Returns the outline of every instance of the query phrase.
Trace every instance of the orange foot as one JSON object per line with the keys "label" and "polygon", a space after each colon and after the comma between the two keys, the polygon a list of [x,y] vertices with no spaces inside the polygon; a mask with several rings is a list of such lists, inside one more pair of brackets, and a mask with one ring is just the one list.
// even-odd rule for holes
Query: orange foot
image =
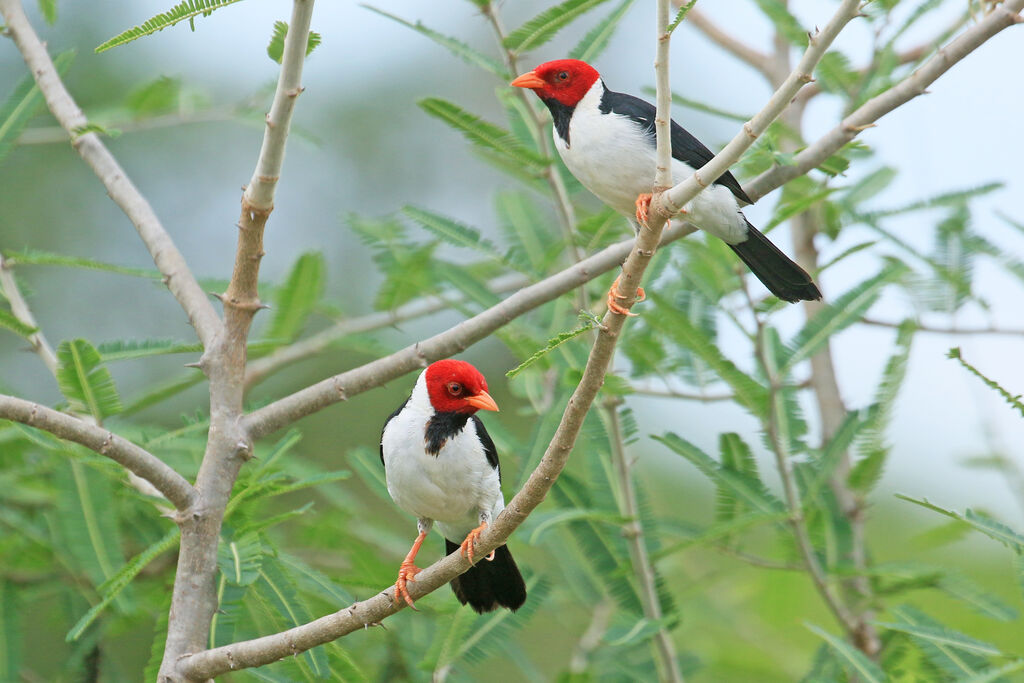
{"label": "orange foot", "polygon": [[415,558],[427,534],[427,531],[421,531],[403,562],[401,563],[397,579],[395,583],[395,597],[396,601],[400,598],[404,599],[408,606],[415,610],[413,601],[407,590],[407,582],[415,580],[414,576],[422,570],[414,565]]}
{"label": "orange foot", "polygon": [[407,582],[415,580],[415,575],[422,571],[411,562],[403,562],[400,566],[398,577],[395,583],[395,589],[396,599],[403,598],[410,608],[416,610],[413,600],[409,594],[407,588]]}
{"label": "orange foot", "polygon": [[636,212],[636,220],[642,225],[646,225],[648,220],[650,205],[652,198],[652,194],[648,193],[644,193],[638,196],[635,202]]}
{"label": "orange foot", "polygon": [[[482,522],[479,526],[471,531],[461,545],[461,551],[464,557],[468,557],[471,564],[474,564],[474,546],[482,532],[487,526],[487,522]],[[496,552],[492,551],[485,559],[489,561],[493,560]]]}
{"label": "orange foot", "polygon": [[[633,312],[617,303],[615,299],[620,298],[617,291],[621,274],[616,279],[608,292],[606,302],[609,309],[613,312],[622,315],[634,317],[638,315]],[[647,297],[643,288],[637,288],[636,295],[636,299],[634,303],[642,301]]]}

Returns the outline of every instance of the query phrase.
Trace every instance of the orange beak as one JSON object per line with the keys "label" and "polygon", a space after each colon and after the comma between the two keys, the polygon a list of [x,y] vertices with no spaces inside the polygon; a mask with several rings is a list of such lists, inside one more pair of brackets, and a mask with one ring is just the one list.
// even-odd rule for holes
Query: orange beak
{"label": "orange beak", "polygon": [[519,76],[512,81],[511,81],[510,85],[516,87],[535,89],[536,88],[542,88],[546,86],[546,82],[534,72],[530,71]]}
{"label": "orange beak", "polygon": [[498,406],[492,397],[485,391],[484,391],[476,395],[465,398],[465,402],[476,408],[484,410],[495,411],[499,410]]}

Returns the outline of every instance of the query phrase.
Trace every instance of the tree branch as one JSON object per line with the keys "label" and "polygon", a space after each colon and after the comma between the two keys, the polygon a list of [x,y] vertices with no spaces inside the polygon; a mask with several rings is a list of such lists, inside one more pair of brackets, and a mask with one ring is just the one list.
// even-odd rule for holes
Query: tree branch
{"label": "tree branch", "polygon": [[684,181],[656,197],[652,204],[652,209],[674,216],[702,189],[715,181],[736,162],[768,126],[789,104],[803,85],[811,81],[813,70],[839,32],[859,13],[859,2],[855,0],[844,0],[824,29],[811,36],[808,46],[797,66],[786,78],[763,109],[748,122],[744,124],[742,129],[714,158]]}
{"label": "tree branch", "polygon": [[1024,0],[1006,0],[978,23],[947,44],[908,77],[883,93],[871,99],[848,116],[837,126],[795,156],[792,165],[773,167],[745,185],[744,190],[755,201],[774,189],[815,168],[883,116],[925,92],[928,87],[954,65],[999,32],[1024,20],[1020,13],[1024,7]]}
{"label": "tree branch", "polygon": [[169,616],[167,638],[159,675],[161,683],[182,680],[176,666],[183,655],[202,650],[207,644],[211,619],[217,607],[216,587],[217,553],[221,527],[230,493],[243,463],[253,456],[253,441],[242,425],[247,340],[253,318],[262,305],[258,297],[258,280],[265,226],[273,207],[274,195],[284,157],[286,141],[296,98],[302,92],[301,79],[314,0],[294,0],[290,24],[285,40],[277,88],[266,123],[262,145],[253,176],[243,195],[234,270],[226,292],[220,297],[224,307],[224,327],[203,354],[199,364],[210,379],[210,425],[205,453],[196,480],[196,490],[200,493],[196,508],[182,518],[180,551]]}
{"label": "tree branch", "polygon": [[16,421],[52,434],[58,437],[81,445],[120,464],[130,471],[149,482],[179,510],[185,510],[191,506],[197,495],[195,489],[181,476],[153,454],[106,429],[36,403],[7,395],[0,395],[0,418]]}
{"label": "tree branch", "polygon": [[[466,297],[459,294],[421,297],[389,311],[381,311],[354,318],[344,319],[313,335],[289,345],[280,347],[270,354],[249,363],[246,372],[246,391],[284,366],[324,351],[336,341],[350,335],[371,331],[446,310],[453,304],[465,301]],[[488,283],[488,290],[496,294],[520,289],[530,284],[529,277],[519,273],[511,273],[494,279]]]}
{"label": "tree branch", "polygon": [[9,301],[13,315],[21,322],[31,327],[36,328],[36,332],[29,335],[28,340],[52,375],[56,375],[58,361],[52,347],[46,339],[21,293],[10,266],[0,253],[0,290]]}
{"label": "tree branch", "polygon": [[[560,423],[544,455],[524,486],[480,538],[477,551],[482,555],[502,544],[509,536],[543,500],[567,462],[586,415],[602,384],[626,317],[609,311],[605,316],[577,389],[569,400]],[[277,634],[184,656],[177,662],[177,671],[191,680],[204,680],[232,670],[262,665],[298,653],[374,624],[405,607],[404,601],[395,601],[390,587],[374,597],[306,624]],[[412,598],[417,599],[435,590],[469,568],[469,561],[456,552],[420,571],[410,591]],[[642,228],[623,268],[623,274],[638,282],[658,245],[664,220],[652,217],[653,227]],[[264,419],[249,423],[254,432],[265,428],[270,423]],[[407,360],[413,363],[425,357],[412,349]],[[365,372],[365,381],[372,381],[373,371],[366,373],[364,369],[376,365],[372,363],[354,372]],[[395,372],[396,362],[391,360],[381,371]],[[572,274],[575,267],[563,272]]]}
{"label": "tree branch", "polygon": [[180,253],[148,203],[131,181],[96,133],[76,134],[89,123],[62,82],[45,48],[27,20],[19,0],[0,0],[0,11],[15,42],[54,116],[71,138],[72,145],[91,168],[106,188],[108,194],[134,224],[168,287],[184,310],[204,346],[208,346],[222,327],[220,319]]}

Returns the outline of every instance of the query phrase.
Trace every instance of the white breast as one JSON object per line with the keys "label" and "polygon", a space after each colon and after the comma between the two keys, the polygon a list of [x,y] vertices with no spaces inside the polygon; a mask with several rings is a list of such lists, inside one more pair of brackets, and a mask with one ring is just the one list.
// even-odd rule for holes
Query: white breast
{"label": "white breast", "polygon": [[426,395],[426,390],[419,381],[405,409],[389,422],[382,435],[382,443],[388,491],[398,506],[415,517],[435,520],[444,537],[456,542],[461,541],[469,531],[478,525],[481,509],[496,515],[504,508],[497,469],[488,464],[482,445],[477,437],[475,423],[470,419],[461,433],[447,440],[436,456],[426,453],[426,425],[433,413]]}
{"label": "white breast", "polygon": [[[627,116],[612,113],[601,114],[600,103],[605,87],[599,79],[575,107],[569,125],[569,145],[554,131],[554,144],[569,171],[589,190],[606,204],[632,220],[635,214],[635,202],[638,195],[652,192],[656,171],[656,149],[642,127]],[[734,196],[725,186],[714,185],[703,192],[685,207],[689,214],[686,219],[730,244],[746,239],[746,225]],[[672,167],[673,183],[679,183],[693,174],[693,167],[673,158]]]}

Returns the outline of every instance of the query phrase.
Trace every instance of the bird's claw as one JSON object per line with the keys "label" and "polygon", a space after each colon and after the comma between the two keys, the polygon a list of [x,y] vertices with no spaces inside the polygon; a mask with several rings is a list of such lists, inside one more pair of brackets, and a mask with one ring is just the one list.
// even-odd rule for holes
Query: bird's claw
{"label": "bird's claw", "polygon": [[411,562],[403,562],[400,566],[398,577],[395,583],[395,590],[396,600],[402,597],[409,607],[416,611],[418,611],[414,604],[413,600],[409,594],[407,588],[407,581],[415,581],[415,575],[419,573],[421,569],[417,567]]}
{"label": "bird's claw", "polygon": [[[481,522],[481,524],[470,532],[460,546],[462,555],[468,558],[471,564],[474,564],[474,546],[482,532],[487,526],[487,522]],[[489,560],[493,559],[494,551],[492,551],[487,559]]]}
{"label": "bird's claw", "polygon": [[[614,282],[608,292],[606,302],[609,309],[613,312],[618,314],[633,317],[638,315],[618,303],[616,299],[620,298],[617,291],[621,274]],[[646,296],[644,289],[639,286],[636,291],[636,298],[634,304],[644,300]]]}
{"label": "bird's claw", "polygon": [[641,193],[637,198],[635,202],[636,212],[636,220],[642,225],[647,225],[649,214],[650,205],[652,198],[652,194],[648,193]]}

